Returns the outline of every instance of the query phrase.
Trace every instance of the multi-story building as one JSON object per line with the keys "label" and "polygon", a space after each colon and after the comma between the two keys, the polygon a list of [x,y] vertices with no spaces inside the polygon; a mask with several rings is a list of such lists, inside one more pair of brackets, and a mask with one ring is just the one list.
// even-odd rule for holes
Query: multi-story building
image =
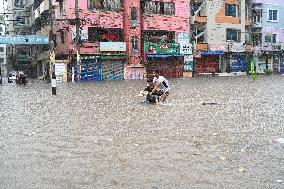
{"label": "multi-story building", "polygon": [[[28,8],[30,10],[29,25],[29,34],[31,35],[44,36],[49,36],[50,39],[52,39],[51,30],[51,23],[50,12],[49,8],[50,8],[49,0],[34,0],[30,5]],[[48,45],[33,45],[31,46],[30,47],[30,54],[31,64],[34,69],[34,74],[37,76],[43,76],[45,73],[49,73],[50,67],[50,46]],[[56,4],[55,0],[52,0],[52,5]],[[54,10],[53,13],[54,15]]]}
{"label": "multi-story building", "polygon": [[253,23],[251,27],[252,35],[252,40],[254,48],[254,53],[257,64],[256,66],[258,72],[263,73],[267,69],[271,69],[276,72],[284,72],[284,62],[282,52],[284,45],[284,20],[282,19],[284,16],[284,0],[276,0],[272,1],[268,0],[252,0],[252,13]]}
{"label": "multi-story building", "polygon": [[214,1],[198,0],[191,0],[191,11],[192,17],[191,21],[192,27],[192,40],[194,44],[195,70],[196,74],[224,72],[246,72],[245,62],[249,53],[247,50],[251,51],[251,49],[246,48],[246,38],[250,23],[248,12],[246,8],[248,3],[246,0],[218,0]]}
{"label": "multi-story building", "polygon": [[[22,1],[14,0],[7,0],[7,12],[5,16],[7,17],[6,24],[7,28],[6,33],[6,35],[12,36],[21,35],[27,35],[29,34],[29,30],[28,23],[30,15],[30,12],[28,8],[31,2],[32,1],[26,0],[20,0]],[[31,60],[29,55],[30,51],[30,46],[28,45],[9,45],[8,43],[7,48],[7,61],[11,69],[18,70],[23,70],[29,76],[33,76],[32,71]]]}
{"label": "multi-story building", "polygon": [[[142,79],[146,76],[145,71],[150,77],[154,68],[160,68],[164,75],[171,77],[181,77],[183,69],[182,65],[184,61],[183,56],[188,55],[185,53],[181,53],[181,47],[178,42],[183,44],[182,48],[189,48],[189,0],[174,0],[170,1],[166,0],[157,1],[125,0],[80,0],[79,3],[81,48],[80,46],[81,64],[81,72],[80,76],[81,80],[102,80],[125,79]],[[76,51],[76,37],[75,14],[75,0],[57,0],[54,5],[55,13],[54,28],[53,33],[56,49],[56,61],[60,62],[59,67],[64,68],[63,64],[67,61],[67,73],[71,72],[73,65],[77,74]],[[182,49],[183,52],[187,50]]]}
{"label": "multi-story building", "polygon": [[[6,44],[0,44],[0,75],[5,76],[7,75],[7,57],[6,48]],[[6,31],[6,27],[5,22],[6,19],[5,14],[7,11],[7,5],[6,1],[2,0],[0,0],[0,36],[1,36],[5,35]]]}

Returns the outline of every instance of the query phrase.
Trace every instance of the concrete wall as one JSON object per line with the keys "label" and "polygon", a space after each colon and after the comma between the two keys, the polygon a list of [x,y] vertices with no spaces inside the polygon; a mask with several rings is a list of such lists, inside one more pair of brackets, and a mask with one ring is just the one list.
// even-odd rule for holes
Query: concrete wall
{"label": "concrete wall", "polygon": [[[79,0],[79,8],[81,11],[79,12],[80,18],[83,21],[81,25],[81,35],[88,39],[87,33],[88,35],[88,27],[114,28],[123,29],[123,12],[107,12],[93,11],[88,9],[87,4],[87,0]],[[67,54],[70,49],[76,50],[76,45],[74,39],[76,35],[76,26],[69,25],[67,21],[60,21],[54,23],[54,30],[57,36],[57,53]],[[75,0],[65,0],[64,2],[65,6],[65,10],[66,16],[62,16],[59,10],[59,4],[55,2],[56,11],[55,11],[57,19],[75,19]],[[94,54],[99,53],[99,43],[91,43],[86,40],[83,44],[81,48],[81,54]],[[60,33],[57,31],[60,29],[64,29],[65,33],[65,42],[63,45],[61,42]]]}
{"label": "concrete wall", "polygon": [[[212,1],[207,1],[207,6],[206,4],[208,22],[207,23],[207,30],[206,37],[209,44],[227,44],[226,37],[226,29],[229,28],[236,29],[240,29],[242,33],[241,36],[241,43],[245,43],[245,0],[216,0]],[[240,19],[235,17],[231,17],[225,16],[225,2],[228,3],[233,3],[240,2]]]}
{"label": "concrete wall", "polygon": [[189,8],[189,0],[162,0],[160,1],[167,2],[174,2],[175,4],[175,15],[171,15],[171,16],[167,15],[151,14],[144,14],[143,17],[143,29],[146,30],[164,30],[169,31],[184,32],[188,32],[190,27],[189,26],[189,19],[190,15]]}
{"label": "concrete wall", "polygon": [[[263,16],[262,14],[263,21],[262,23],[264,27],[282,28],[284,28],[284,18],[283,20],[284,14],[284,2],[283,0],[282,5],[270,4],[263,4]],[[268,20],[269,9],[276,10],[278,10],[278,20],[277,22],[273,22],[269,21]]]}

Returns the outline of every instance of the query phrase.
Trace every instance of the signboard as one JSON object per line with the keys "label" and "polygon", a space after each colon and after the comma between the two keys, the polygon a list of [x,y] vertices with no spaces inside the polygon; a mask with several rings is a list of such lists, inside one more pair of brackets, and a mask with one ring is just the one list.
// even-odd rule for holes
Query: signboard
{"label": "signboard", "polygon": [[227,45],[221,44],[210,44],[209,47],[210,51],[220,51],[227,52],[228,48],[227,50]]}
{"label": "signboard", "polygon": [[0,44],[49,44],[49,41],[48,36],[39,36],[27,35],[25,36],[0,36]]}
{"label": "signboard", "polygon": [[190,56],[185,56],[184,59],[184,71],[187,72],[192,72],[193,70],[193,55],[188,55]]}
{"label": "signboard", "polygon": [[177,43],[155,43],[147,42],[145,43],[144,44],[144,53],[147,54],[179,54],[180,52],[180,45]]}
{"label": "signboard", "polygon": [[183,54],[188,55],[192,54],[192,44],[186,43],[180,43],[180,54]]}
{"label": "signboard", "polygon": [[63,63],[58,63],[56,64],[55,65],[55,72],[56,76],[60,75],[64,75],[65,71],[65,64]]}
{"label": "signboard", "polygon": [[244,45],[241,43],[230,43],[229,46],[229,51],[234,52],[245,52],[246,50],[245,45]]}
{"label": "signboard", "polygon": [[183,32],[182,33],[178,33],[178,42],[180,45],[180,54],[188,54],[186,55],[192,54],[192,45],[189,40],[189,33]]}
{"label": "signboard", "polygon": [[126,51],[126,43],[124,42],[100,42],[100,51]]}

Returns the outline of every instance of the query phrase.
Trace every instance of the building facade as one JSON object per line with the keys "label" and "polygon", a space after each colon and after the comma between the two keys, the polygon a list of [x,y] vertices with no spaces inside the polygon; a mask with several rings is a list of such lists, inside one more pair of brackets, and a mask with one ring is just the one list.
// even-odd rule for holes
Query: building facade
{"label": "building facade", "polygon": [[257,71],[260,73],[264,73],[266,69],[270,69],[275,72],[284,72],[283,58],[284,32],[284,20],[282,19],[284,16],[284,1],[280,0],[268,1],[270,0],[252,0],[252,9],[253,23],[251,27],[252,33],[252,39],[254,47],[254,55],[256,62]]}
{"label": "building facade", "polygon": [[[77,65],[76,60],[76,37],[75,14],[74,0],[57,0],[54,5],[55,11],[54,30],[53,30],[56,47],[56,61],[60,60],[62,67],[62,62],[66,61],[66,72],[70,74],[72,67],[75,67],[75,75],[82,80],[105,80],[128,79],[144,79],[147,75],[151,77],[154,68],[159,68],[167,77],[182,77],[184,56],[180,54],[179,36],[185,36],[188,40],[189,32],[189,0],[175,0],[171,1],[163,0],[159,1],[121,0],[110,1],[106,0],[101,1],[95,0],[83,0],[79,1],[79,9],[85,11],[80,11],[80,30],[81,44],[80,51],[81,61],[80,70]],[[149,51],[150,48],[155,48],[155,51]]]}
{"label": "building facade", "polygon": [[[6,48],[6,44],[0,44],[0,75],[5,76],[7,75],[7,57]],[[0,36],[1,36],[5,35],[6,31],[6,28],[5,21],[7,18],[6,19],[5,14],[7,11],[7,5],[6,1],[2,0],[0,0]]]}
{"label": "building facade", "polygon": [[247,6],[248,2],[245,0],[216,0],[212,1],[200,0],[191,0],[191,11],[192,17],[191,21],[192,27],[192,40],[194,44],[195,70],[197,74],[211,74],[220,73],[218,74],[233,72],[246,72],[245,64],[247,57],[251,50],[245,47],[250,44],[246,40],[247,33],[250,23],[248,16]]}

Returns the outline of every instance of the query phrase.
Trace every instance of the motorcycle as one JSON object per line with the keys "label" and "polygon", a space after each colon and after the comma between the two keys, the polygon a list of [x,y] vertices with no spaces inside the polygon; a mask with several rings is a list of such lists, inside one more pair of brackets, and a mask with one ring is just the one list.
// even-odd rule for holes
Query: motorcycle
{"label": "motorcycle", "polygon": [[26,85],[27,81],[26,76],[24,73],[18,73],[16,77],[16,82],[17,84]]}

